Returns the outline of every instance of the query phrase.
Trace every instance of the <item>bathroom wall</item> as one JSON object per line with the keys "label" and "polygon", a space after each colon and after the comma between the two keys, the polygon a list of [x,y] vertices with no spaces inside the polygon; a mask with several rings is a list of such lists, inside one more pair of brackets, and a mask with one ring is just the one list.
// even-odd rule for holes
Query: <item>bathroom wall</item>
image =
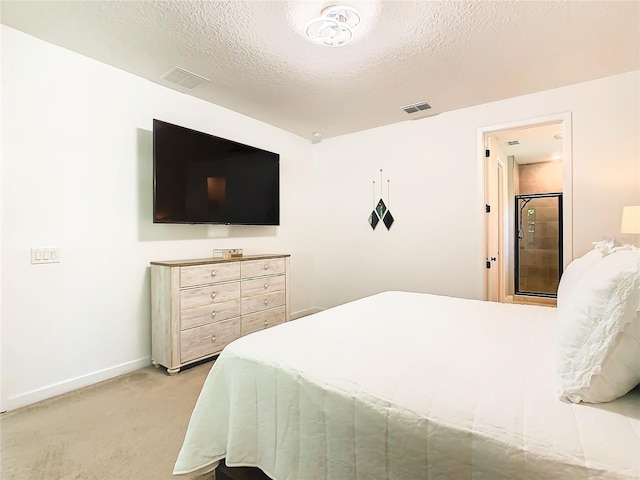
{"label": "bathroom wall", "polygon": [[563,167],[561,161],[549,161],[519,165],[518,176],[519,194],[542,193],[551,193],[562,192],[563,188],[562,181],[562,173]]}

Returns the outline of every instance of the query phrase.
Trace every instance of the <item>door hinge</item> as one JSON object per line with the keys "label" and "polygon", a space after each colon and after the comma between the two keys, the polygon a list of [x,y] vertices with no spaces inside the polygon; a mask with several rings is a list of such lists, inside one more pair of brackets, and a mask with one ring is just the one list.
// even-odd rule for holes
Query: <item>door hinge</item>
{"label": "door hinge", "polygon": [[488,259],[486,262],[486,268],[489,269],[491,268],[491,263]]}
{"label": "door hinge", "polygon": [[491,150],[487,149],[485,151],[485,158],[489,158],[490,156],[490,151]]}
{"label": "door hinge", "polygon": [[489,204],[485,204],[485,213],[489,213],[491,212],[491,208]]}

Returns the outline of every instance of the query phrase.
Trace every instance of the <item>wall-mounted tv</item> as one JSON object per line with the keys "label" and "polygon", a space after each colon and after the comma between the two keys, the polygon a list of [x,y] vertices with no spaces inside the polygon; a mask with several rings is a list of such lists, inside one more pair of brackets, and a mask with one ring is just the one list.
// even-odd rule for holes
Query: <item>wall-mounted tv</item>
{"label": "wall-mounted tv", "polygon": [[279,225],[279,154],[267,151],[155,119],[153,125],[153,223],[249,225]]}

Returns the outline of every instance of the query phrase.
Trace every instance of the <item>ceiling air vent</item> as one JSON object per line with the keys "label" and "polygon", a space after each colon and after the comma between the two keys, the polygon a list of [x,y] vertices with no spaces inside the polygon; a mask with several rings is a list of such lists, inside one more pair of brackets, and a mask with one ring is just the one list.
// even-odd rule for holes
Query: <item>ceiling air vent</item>
{"label": "ceiling air vent", "polygon": [[408,114],[416,113],[422,111],[432,108],[431,107],[427,102],[420,102],[415,104],[407,105],[400,108],[405,111]]}
{"label": "ceiling air vent", "polygon": [[175,67],[160,77],[160,78],[168,82],[182,87],[188,89],[193,89],[206,82],[211,80],[179,67]]}
{"label": "ceiling air vent", "polygon": [[513,140],[511,141],[507,141],[506,144],[510,146],[518,145],[520,144],[519,140]]}

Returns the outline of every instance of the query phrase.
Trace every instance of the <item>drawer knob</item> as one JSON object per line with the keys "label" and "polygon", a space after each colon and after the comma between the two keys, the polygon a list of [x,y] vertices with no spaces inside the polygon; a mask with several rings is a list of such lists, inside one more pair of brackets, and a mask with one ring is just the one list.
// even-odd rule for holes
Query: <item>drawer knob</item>
{"label": "drawer knob", "polygon": [[210,274],[211,277],[215,277],[216,275],[216,271],[214,270],[212,270]]}
{"label": "drawer knob", "polygon": [[268,304],[268,300],[266,298],[263,303],[265,304],[263,305],[267,305]]}
{"label": "drawer knob", "polygon": [[216,295],[216,292],[215,291],[211,293],[210,297],[212,300],[215,299]]}
{"label": "drawer knob", "polygon": [[264,285],[264,289],[267,289],[268,288],[268,284],[266,282]]}
{"label": "drawer knob", "polygon": [[269,268],[268,264],[265,264],[264,266],[264,270],[267,270]]}
{"label": "drawer knob", "polygon": [[216,311],[215,310],[211,312],[211,317],[214,318],[216,314]]}
{"label": "drawer knob", "polygon": [[214,334],[211,338],[211,341],[214,342],[216,341],[216,337]]}
{"label": "drawer knob", "polygon": [[264,322],[264,326],[267,327],[268,326],[268,322],[266,319]]}

